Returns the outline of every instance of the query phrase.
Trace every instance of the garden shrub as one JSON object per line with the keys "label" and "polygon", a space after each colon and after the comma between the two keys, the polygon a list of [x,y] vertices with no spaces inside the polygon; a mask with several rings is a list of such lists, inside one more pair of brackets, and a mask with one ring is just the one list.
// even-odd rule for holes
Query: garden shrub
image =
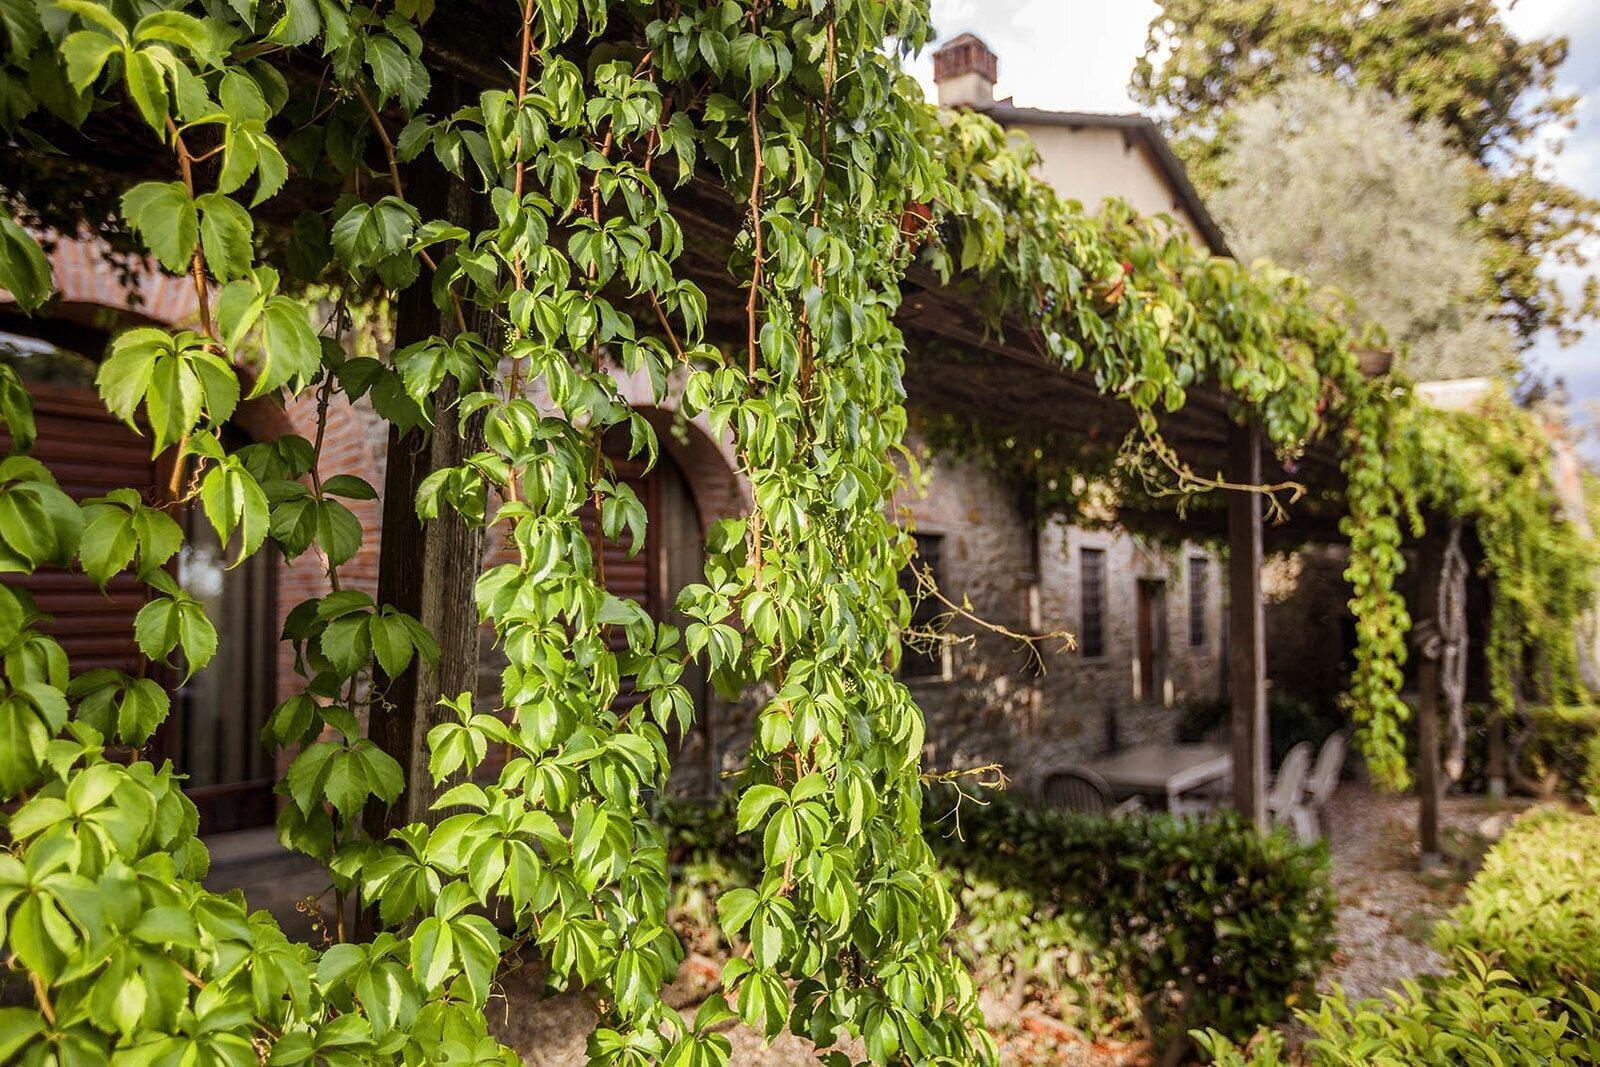
{"label": "garden shrub", "polygon": [[[1592,873],[1600,869],[1600,817],[1549,807],[1524,816],[1488,854],[1465,899],[1435,931],[1434,946],[1452,957],[1454,966],[1448,975],[1407,983],[1384,999],[1350,1001],[1340,989],[1323,998],[1317,1010],[1298,1013],[1315,1036],[1305,1047],[1303,1060],[1314,1065],[1512,1064],[1569,1065],[1600,1064],[1600,933],[1600,889]],[[1281,1036],[1261,1032],[1247,1051],[1214,1031],[1195,1036],[1223,1067],[1274,1067],[1285,1062]]]}
{"label": "garden shrub", "polygon": [[944,872],[957,871],[968,886],[988,881],[1027,895],[1033,924],[1056,914],[1070,919],[1070,930],[1110,966],[1107,992],[1116,994],[1119,985],[1137,998],[1145,1027],[1160,1046],[1182,1044],[1187,1029],[1201,1022],[1231,1034],[1246,1034],[1261,1024],[1280,1020],[1306,991],[1332,953],[1334,903],[1327,879],[1328,859],[1325,844],[1302,845],[1280,832],[1261,836],[1231,814],[1197,821],[1153,813],[1108,819],[1044,810],[1000,794],[984,794],[982,804],[963,803],[958,827],[932,821],[950,810],[950,795],[937,794],[925,808],[925,832]]}
{"label": "garden shrub", "polygon": [[[1137,1022],[1161,1045],[1180,1046],[1189,1027],[1202,1023],[1237,1036],[1282,1018],[1308,988],[1332,952],[1333,901],[1328,887],[1326,847],[1300,845],[1281,833],[1261,836],[1230,815],[1200,822],[1153,813],[1113,819],[1047,811],[998,792],[965,799],[956,811],[956,794],[940,788],[925,803],[924,830],[940,872],[960,908],[950,947],[974,970],[978,984],[1016,997],[1025,989],[1051,1002],[1052,1012],[1086,1033],[1104,1034]],[[709,903],[721,889],[744,884],[755,870],[757,841],[735,835],[730,811],[680,802],[662,806],[675,875],[674,913],[691,943],[709,919]]]}
{"label": "garden shrub", "polygon": [[1425,986],[1412,982],[1386,1000],[1349,1001],[1340,990],[1322,999],[1318,1012],[1302,1012],[1299,1017],[1315,1034],[1297,1061],[1287,1059],[1281,1034],[1261,1032],[1248,1050],[1215,1032],[1195,1035],[1219,1067],[1277,1067],[1293,1061],[1324,1067],[1456,1067],[1463,1064],[1507,1064],[1570,1067],[1600,1063],[1600,997],[1583,985],[1558,998],[1531,994],[1504,972],[1492,969],[1484,959],[1466,953],[1454,975]]}
{"label": "garden shrub", "polygon": [[1532,991],[1560,996],[1577,984],[1600,988],[1600,841],[1600,817],[1549,807],[1524,816],[1486,856],[1483,867],[1468,889],[1465,900],[1437,927],[1433,941],[1440,950],[1449,953],[1469,952],[1482,955]]}
{"label": "garden shrub", "polygon": [[1526,711],[1534,731],[1520,753],[1522,767],[1529,776],[1539,780],[1551,775],[1558,794],[1576,797],[1583,793],[1591,740],[1600,736],[1600,706],[1582,704],[1531,707]]}
{"label": "garden shrub", "polygon": [[[1600,755],[1600,705],[1577,704],[1569,705],[1529,705],[1525,711],[1529,734],[1516,757],[1523,778],[1547,785],[1549,793],[1575,798],[1591,794],[1590,775]],[[1467,706],[1468,730],[1464,772],[1458,784],[1466,792],[1483,792],[1487,786],[1489,708],[1480,704]],[[1512,758],[1511,746],[1524,725],[1509,721],[1504,728],[1508,759]]]}

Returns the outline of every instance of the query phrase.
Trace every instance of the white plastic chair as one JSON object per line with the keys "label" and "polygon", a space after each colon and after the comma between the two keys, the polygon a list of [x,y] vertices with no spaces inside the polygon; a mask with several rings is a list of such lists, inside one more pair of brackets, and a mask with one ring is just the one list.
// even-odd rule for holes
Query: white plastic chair
{"label": "white plastic chair", "polygon": [[1336,731],[1325,739],[1317,755],[1315,764],[1305,785],[1305,793],[1302,805],[1307,811],[1315,833],[1324,836],[1326,831],[1323,813],[1339,784],[1345,759],[1347,740],[1345,731]]}
{"label": "white plastic chair", "polygon": [[1267,797],[1267,809],[1274,822],[1290,826],[1301,840],[1314,840],[1315,830],[1311,815],[1304,802],[1306,779],[1312,760],[1313,750],[1310,742],[1301,742],[1290,749],[1278,770]]}

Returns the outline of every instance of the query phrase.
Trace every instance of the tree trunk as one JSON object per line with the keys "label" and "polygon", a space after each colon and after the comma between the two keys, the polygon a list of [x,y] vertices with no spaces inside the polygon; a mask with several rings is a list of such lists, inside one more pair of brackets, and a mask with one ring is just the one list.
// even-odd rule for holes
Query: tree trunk
{"label": "tree trunk", "polygon": [[[376,680],[383,699],[375,704],[368,735],[399,762],[405,774],[405,789],[393,805],[369,807],[365,822],[377,838],[394,828],[432,819],[431,806],[439,794],[428,771],[426,736],[435,724],[455,718],[438,701],[476,691],[480,658],[480,634],[473,591],[482,563],[485,535],[448,508],[425,524],[415,514],[417,488],[434,471],[460,465],[465,457],[483,448],[481,415],[461,424],[456,415],[457,386],[448,378],[428,404],[433,427],[404,432],[391,425],[383,502],[383,528],[377,599],[417,618],[433,635],[441,648],[437,664],[426,665],[419,658],[397,678]],[[406,194],[425,219],[442,218],[472,230],[486,223],[487,205],[464,183],[443,170],[429,153],[406,169]],[[434,336],[451,337],[460,332],[453,311],[440,312],[432,300],[431,274],[424,265],[422,277],[399,296],[396,321],[395,348]],[[434,100],[454,92],[454,85],[438,84]],[[468,327],[485,328],[468,314]]]}
{"label": "tree trunk", "polygon": [[1420,547],[1418,564],[1420,584],[1418,616],[1413,632],[1420,636],[1417,676],[1418,694],[1417,735],[1418,739],[1417,786],[1419,801],[1419,836],[1422,870],[1427,871],[1442,863],[1439,814],[1443,785],[1440,764],[1439,731],[1439,679],[1441,650],[1437,607],[1439,598],[1443,547],[1438,535],[1428,535]]}

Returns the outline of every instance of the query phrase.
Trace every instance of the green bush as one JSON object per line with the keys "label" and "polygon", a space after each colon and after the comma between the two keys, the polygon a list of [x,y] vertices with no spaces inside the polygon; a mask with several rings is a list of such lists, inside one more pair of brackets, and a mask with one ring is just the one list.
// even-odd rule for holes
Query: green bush
{"label": "green bush", "polygon": [[1557,705],[1530,708],[1528,712],[1534,727],[1532,736],[1522,750],[1521,764],[1531,777],[1540,778],[1553,773],[1558,793],[1573,797],[1582,796],[1587,773],[1591,741],[1600,736],[1600,705]]}
{"label": "green bush", "polygon": [[[1571,1067],[1600,1063],[1600,996],[1580,985],[1561,998],[1531,994],[1504,971],[1493,970],[1481,957],[1464,955],[1455,974],[1424,986],[1411,982],[1388,999],[1351,1002],[1339,991],[1322,999],[1318,1012],[1299,1015],[1316,1036],[1306,1043],[1300,1062],[1321,1067],[1454,1067],[1483,1064]],[[1245,1050],[1215,1031],[1195,1036],[1219,1067],[1281,1067],[1287,1063],[1282,1036],[1265,1031]]]}
{"label": "green bush", "polygon": [[[1159,1046],[1183,1044],[1187,1030],[1202,1023],[1232,1034],[1247,1034],[1260,1024],[1278,1021],[1309,988],[1332,953],[1334,904],[1328,884],[1326,846],[1298,844],[1281,832],[1263,836],[1230,815],[1198,821],[1153,813],[1107,820],[1038,809],[1003,795],[989,795],[984,805],[962,805],[959,837],[948,822],[925,823],[925,832],[942,868],[970,886],[993,882],[1025,897],[1032,926],[1063,916],[1071,936],[1061,947],[1089,953],[1109,970],[1102,990],[1112,998],[1126,992],[1136,997],[1147,1030]],[[924,811],[933,819],[950,810],[949,796],[937,794]]]}
{"label": "green bush", "polygon": [[1523,816],[1488,854],[1481,870],[1468,889],[1464,901],[1435,930],[1434,943],[1442,952],[1481,954],[1532,991],[1560,995],[1577,984],[1600,987],[1600,817],[1548,807]]}
{"label": "green bush", "polygon": [[[1549,807],[1524,816],[1490,852],[1461,905],[1435,930],[1434,945],[1454,959],[1451,973],[1411,984],[1384,1000],[1349,1001],[1340,990],[1323,998],[1317,1011],[1298,1014],[1316,1037],[1306,1045],[1304,1061],[1319,1067],[1481,1064],[1574,1065],[1600,1064],[1600,964],[1600,817]],[[1285,1062],[1281,1037],[1262,1032],[1246,1051],[1216,1032],[1195,1036],[1223,1067],[1274,1067]]]}
{"label": "green bush", "polygon": [[[1600,705],[1534,705],[1526,710],[1531,731],[1516,758],[1524,777],[1541,782],[1548,779],[1556,793],[1575,798],[1594,793],[1600,783]],[[1482,705],[1469,705],[1467,711],[1469,728],[1465,771],[1459,784],[1465,791],[1480,792],[1486,789],[1489,709]],[[1511,756],[1510,746],[1522,727],[1515,723],[1505,724],[1507,759]]]}
{"label": "green bush", "polygon": [[[951,946],[976,972],[979,983],[1015,999],[1026,993],[1049,1001],[1052,1012],[1090,1034],[1141,1024],[1155,1041],[1170,1048],[1186,1044],[1188,1029],[1203,1024],[1237,1036],[1283,1018],[1311,984],[1332,952],[1333,901],[1328,887],[1326,847],[1300,845],[1281,833],[1262,837],[1232,817],[1186,821],[1155,813],[1111,820],[1042,810],[1001,793],[966,799],[952,818],[957,795],[940,788],[925,803],[925,834],[961,912]],[[674,913],[693,941],[721,891],[749,881],[756,842],[735,835],[729,811],[679,803],[662,806],[671,857],[676,867]]]}

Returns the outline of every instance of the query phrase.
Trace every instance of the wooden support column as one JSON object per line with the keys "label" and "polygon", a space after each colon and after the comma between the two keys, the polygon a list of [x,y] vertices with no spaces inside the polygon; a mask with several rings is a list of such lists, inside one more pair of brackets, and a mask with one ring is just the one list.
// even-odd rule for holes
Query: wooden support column
{"label": "wooden support column", "polygon": [[[1261,495],[1253,490],[1229,490],[1227,507],[1229,551],[1229,620],[1228,653],[1232,717],[1233,796],[1235,808],[1260,829],[1268,826],[1266,807],[1268,726],[1265,678],[1264,612],[1261,585],[1263,548]],[[1232,427],[1228,447],[1229,480],[1239,485],[1261,485],[1260,434],[1252,425]]]}
{"label": "wooden support column", "polygon": [[[419,659],[396,679],[377,679],[384,699],[372,712],[368,735],[399,762],[407,780],[403,794],[388,809],[374,802],[365,815],[374,836],[411,823],[437,820],[430,809],[439,792],[428,773],[426,735],[439,722],[455,720],[455,713],[439,706],[440,699],[476,692],[480,657],[480,632],[473,593],[484,553],[484,531],[470,526],[448,507],[426,524],[417,519],[415,501],[418,487],[434,470],[460,465],[466,456],[483,448],[481,418],[462,425],[456,414],[457,389],[453,379],[447,379],[428,404],[433,427],[405,431],[390,427],[383,501],[382,549],[379,566],[378,601],[415,616],[435,637],[442,651],[436,665],[423,665]],[[485,224],[489,212],[484,200],[425,154],[405,171],[405,193],[425,219],[442,218],[472,230]],[[398,297],[394,345],[396,349],[432,336],[452,337],[460,331],[453,311],[441,311],[432,301],[430,272],[424,264],[421,277]],[[469,310],[466,325],[482,332],[489,323],[476,321]],[[454,86],[435,85],[435,103]]]}
{"label": "wooden support column", "polygon": [[1416,786],[1419,800],[1419,837],[1422,870],[1427,871],[1439,866],[1442,858],[1439,828],[1439,811],[1443,782],[1440,761],[1439,728],[1439,702],[1440,636],[1437,615],[1444,547],[1438,536],[1431,534],[1424,538],[1418,551],[1419,601],[1412,633],[1417,656],[1417,685],[1418,689],[1417,734],[1418,741]]}

